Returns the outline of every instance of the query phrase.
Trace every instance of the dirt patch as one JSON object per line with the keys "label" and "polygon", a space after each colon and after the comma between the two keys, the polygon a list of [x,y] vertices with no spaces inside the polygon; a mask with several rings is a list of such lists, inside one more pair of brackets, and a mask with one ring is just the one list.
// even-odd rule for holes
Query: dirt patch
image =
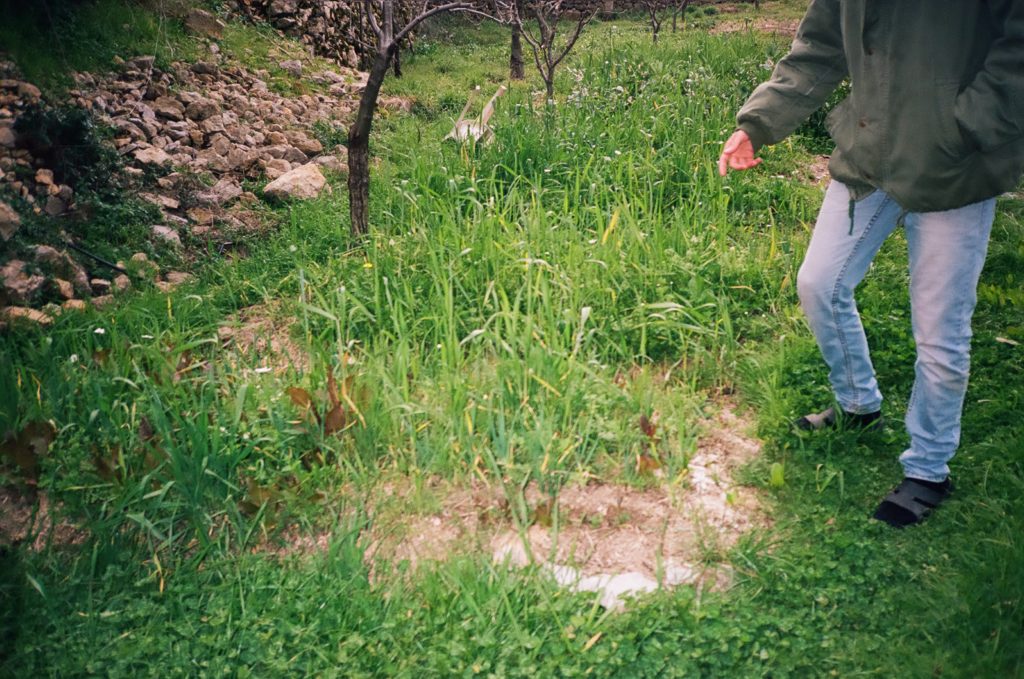
{"label": "dirt patch", "polygon": [[[748,434],[751,424],[726,403],[715,416],[704,423],[704,432],[683,476],[646,489],[617,483],[581,482],[561,488],[554,502],[532,482],[519,498],[507,496],[499,485],[477,481],[467,487],[434,478],[414,484],[405,479],[380,486],[366,502],[372,519],[363,536],[366,559],[374,574],[384,565],[407,564],[412,571],[422,563],[446,560],[454,555],[487,554],[513,565],[539,564],[551,570],[557,580],[576,583],[584,590],[583,580],[603,583],[622,577],[655,586],[685,584],[721,588],[729,585],[728,568],[722,565],[726,553],[747,530],[771,525],[757,490],[735,482],[735,470],[760,454],[760,443]],[[284,551],[306,553],[326,550],[330,534],[302,536],[291,534]],[[515,511],[510,502],[527,509],[529,526],[520,531]]]}
{"label": "dirt patch", "polygon": [[828,167],[830,156],[824,155],[817,155],[802,171],[807,180],[814,184],[824,186],[830,181],[830,175]]}
{"label": "dirt patch", "polygon": [[218,337],[225,348],[234,347],[243,358],[259,360],[257,371],[281,373],[291,368],[301,371],[308,371],[310,359],[307,352],[292,338],[292,329],[297,321],[295,317],[283,314],[277,304],[259,304],[242,309],[218,328]]}
{"label": "dirt patch", "polygon": [[85,534],[81,528],[63,520],[54,520],[54,509],[46,493],[12,486],[1,486],[0,491],[0,547],[13,546],[31,540],[31,548],[38,552],[48,545],[59,546],[67,546],[79,544],[84,540]]}
{"label": "dirt patch", "polygon": [[760,17],[753,19],[730,19],[721,21],[715,24],[709,31],[713,34],[726,34],[752,30],[767,34],[794,37],[800,22],[799,19],[773,19]]}

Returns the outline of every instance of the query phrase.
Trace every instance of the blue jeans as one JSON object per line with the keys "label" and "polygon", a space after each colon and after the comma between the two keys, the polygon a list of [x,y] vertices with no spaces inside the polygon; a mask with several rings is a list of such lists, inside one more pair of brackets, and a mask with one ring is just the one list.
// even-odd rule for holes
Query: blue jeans
{"label": "blue jeans", "polygon": [[851,205],[847,186],[832,180],[827,192],[797,281],[801,304],[830,372],[829,377],[838,404],[849,413],[869,413],[879,410],[882,400],[853,293],[882,244],[902,219],[908,241],[912,328],[917,350],[914,385],[905,420],[911,446],[899,457],[907,477],[940,482],[950,474],[947,464],[959,446],[961,413],[968,380],[972,314],[975,306],[977,284],[985,259],[995,208],[995,198],[947,211],[918,213],[908,212],[881,190]]}

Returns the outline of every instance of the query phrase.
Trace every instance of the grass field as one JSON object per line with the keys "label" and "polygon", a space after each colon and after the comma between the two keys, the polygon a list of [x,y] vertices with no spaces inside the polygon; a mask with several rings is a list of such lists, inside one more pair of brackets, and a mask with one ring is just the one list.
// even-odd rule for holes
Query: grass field
{"label": "grass field", "polygon": [[[895,459],[907,441],[900,424],[913,375],[905,242],[898,232],[887,244],[858,294],[891,424],[879,433],[797,436],[786,422],[830,400],[826,374],[798,307],[794,283],[823,189],[807,176],[823,131],[813,126],[765,153],[762,168],[721,180],[714,164],[737,107],[787,48],[787,39],[750,30],[711,33],[716,16],[701,16],[653,46],[642,21],[594,23],[558,77],[558,106],[538,104],[539,79],[513,86],[498,106],[493,144],[464,150],[441,141],[474,86],[486,97],[506,78],[506,35],[495,27],[445,23],[422,38],[384,94],[415,97],[412,114],[383,112],[375,129],[372,233],[363,243],[350,240],[344,191],[279,210],[280,230],[242,261],[209,263],[195,284],[169,296],[141,292],[114,308],[61,318],[50,330],[0,336],[0,418],[4,429],[51,419],[58,433],[41,467],[40,486],[81,529],[78,540],[6,549],[0,559],[0,674],[14,676],[419,676],[1008,677],[1024,675],[1024,430],[1018,415],[1024,396],[1024,199],[1002,198],[976,314],[972,382],[965,411],[962,449],[953,466],[958,494],[922,527],[896,532],[867,518],[901,473]],[[689,454],[725,394],[732,394],[764,440],[763,455],[741,474],[766,500],[774,521],[710,558],[735,572],[733,588],[717,593],[682,587],[649,595],[620,613],[605,612],[590,595],[563,591],[536,573],[495,567],[488,554],[460,553],[441,563],[373,570],[364,558],[374,490],[399,479],[411,489],[401,512],[430,512],[430,481],[489,483],[506,489],[514,521],[532,521],[516,490],[531,482],[550,492],[582,478],[648,488],[654,482],[630,462],[649,450],[636,418],[660,412],[667,441],[656,464],[683,483]],[[217,334],[245,309],[301,357],[224,348]],[[279,529],[331,536],[326,550],[291,552]],[[793,6],[766,2],[766,10],[788,18]]]}

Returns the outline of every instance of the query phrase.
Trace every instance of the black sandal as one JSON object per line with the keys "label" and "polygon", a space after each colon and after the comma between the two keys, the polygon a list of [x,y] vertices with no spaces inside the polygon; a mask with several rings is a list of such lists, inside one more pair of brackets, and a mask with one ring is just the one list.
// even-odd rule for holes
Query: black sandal
{"label": "black sandal", "polygon": [[881,429],[883,422],[880,411],[862,414],[848,413],[831,407],[822,412],[804,415],[792,422],[795,428],[802,431],[814,431],[828,429],[848,429],[870,431]]}
{"label": "black sandal", "polygon": [[948,479],[940,483],[928,482],[911,478],[904,478],[899,485],[885,497],[874,513],[873,518],[883,521],[891,526],[900,528],[921,522],[953,492],[953,485]]}

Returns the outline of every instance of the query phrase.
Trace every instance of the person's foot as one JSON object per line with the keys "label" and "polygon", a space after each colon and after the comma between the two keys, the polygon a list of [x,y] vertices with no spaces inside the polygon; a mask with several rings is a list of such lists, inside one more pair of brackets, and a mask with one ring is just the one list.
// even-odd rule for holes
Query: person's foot
{"label": "person's foot", "polygon": [[875,430],[880,428],[883,422],[880,410],[870,413],[861,414],[849,413],[840,409],[830,407],[823,412],[804,415],[792,423],[798,430],[809,431],[833,429]]}
{"label": "person's foot", "polygon": [[949,478],[941,482],[932,482],[905,477],[898,487],[886,496],[873,514],[873,518],[882,521],[895,528],[901,528],[921,522],[948,497],[952,494],[953,486]]}

